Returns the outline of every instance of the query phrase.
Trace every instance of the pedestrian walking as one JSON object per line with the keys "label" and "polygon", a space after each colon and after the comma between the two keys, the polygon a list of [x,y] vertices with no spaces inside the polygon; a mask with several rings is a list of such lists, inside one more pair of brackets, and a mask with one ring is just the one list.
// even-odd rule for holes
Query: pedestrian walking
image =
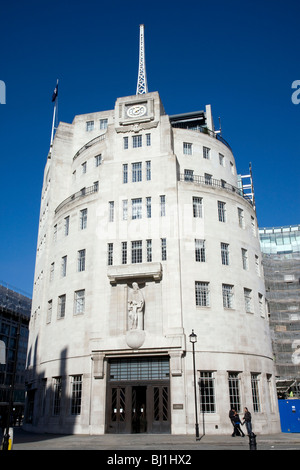
{"label": "pedestrian walking", "polygon": [[231,437],[240,436],[244,437],[245,435],[240,427],[241,422],[239,416],[237,412],[235,410],[233,418],[234,424],[234,431]]}
{"label": "pedestrian walking", "polygon": [[229,418],[231,422],[233,427],[233,432],[234,430],[234,417],[235,409],[233,408],[231,408],[229,412]]}
{"label": "pedestrian walking", "polygon": [[247,433],[249,436],[252,432],[252,429],[251,414],[246,406],[244,409],[244,414],[243,418],[244,422],[241,424],[246,424]]}

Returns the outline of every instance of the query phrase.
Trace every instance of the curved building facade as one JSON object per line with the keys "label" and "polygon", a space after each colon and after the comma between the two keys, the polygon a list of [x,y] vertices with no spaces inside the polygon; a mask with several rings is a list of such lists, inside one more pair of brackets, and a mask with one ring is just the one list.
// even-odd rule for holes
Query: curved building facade
{"label": "curved building facade", "polygon": [[[26,428],[38,431],[73,433],[133,433],[137,432],[187,434],[195,432],[194,384],[196,388],[197,413],[200,431],[204,419],[206,433],[230,433],[232,428],[227,414],[232,405],[242,413],[245,405],[252,413],[255,433],[271,433],[279,430],[274,371],[255,209],[239,188],[235,161],[230,147],[214,130],[209,106],[202,112],[170,116],[165,113],[158,92],[118,98],[113,110],[76,116],[72,124],[60,123],[46,164],[42,194],[32,313],[28,354]],[[194,345],[196,385],[194,381],[193,352],[190,336],[193,329],[198,338]]]}

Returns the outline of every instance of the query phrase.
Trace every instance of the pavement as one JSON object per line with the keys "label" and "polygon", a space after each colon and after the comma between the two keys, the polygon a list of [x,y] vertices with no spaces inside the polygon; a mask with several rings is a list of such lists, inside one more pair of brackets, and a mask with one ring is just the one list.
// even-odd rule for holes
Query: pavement
{"label": "pavement", "polygon": [[[13,451],[36,450],[42,451],[62,450],[67,451],[72,450],[84,450],[103,451],[103,456],[114,459],[110,464],[118,464],[117,459],[123,455],[148,455],[153,464],[160,466],[165,463],[188,464],[184,459],[188,459],[187,455],[198,455],[200,450],[266,450],[270,451],[279,450],[300,450],[300,433],[281,433],[270,435],[256,435],[256,449],[250,449],[250,442],[248,436],[242,437],[233,437],[229,435],[205,435],[198,440],[192,435],[148,434],[116,434],[94,435],[78,435],[38,434],[27,432],[19,427],[14,428]],[[165,462],[157,460],[153,461],[161,453],[173,456],[175,460],[171,462]],[[179,455],[184,456],[179,462]]]}

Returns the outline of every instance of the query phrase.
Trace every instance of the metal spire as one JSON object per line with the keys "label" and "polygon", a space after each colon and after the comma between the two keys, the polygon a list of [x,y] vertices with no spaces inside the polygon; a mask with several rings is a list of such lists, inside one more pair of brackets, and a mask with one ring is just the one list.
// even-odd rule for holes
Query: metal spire
{"label": "metal spire", "polygon": [[147,81],[146,76],[145,58],[144,43],[144,26],[142,23],[140,26],[140,31],[139,52],[139,64],[138,77],[136,94],[141,94],[148,93]]}

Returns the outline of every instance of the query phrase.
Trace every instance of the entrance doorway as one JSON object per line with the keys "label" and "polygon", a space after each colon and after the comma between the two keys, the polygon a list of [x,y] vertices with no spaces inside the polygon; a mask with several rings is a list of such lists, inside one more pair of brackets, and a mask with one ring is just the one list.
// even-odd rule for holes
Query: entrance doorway
{"label": "entrance doorway", "polygon": [[109,370],[107,386],[106,407],[106,433],[170,433],[171,423],[170,417],[169,394],[170,387],[169,380],[169,365],[168,358],[161,357],[157,359],[146,358],[136,359],[126,359],[112,360],[109,364]]}
{"label": "entrance doorway", "polygon": [[132,389],[132,433],[143,433],[147,432],[147,423],[146,416],[147,418],[146,404],[147,400],[146,396],[147,388],[146,386],[133,386]]}

